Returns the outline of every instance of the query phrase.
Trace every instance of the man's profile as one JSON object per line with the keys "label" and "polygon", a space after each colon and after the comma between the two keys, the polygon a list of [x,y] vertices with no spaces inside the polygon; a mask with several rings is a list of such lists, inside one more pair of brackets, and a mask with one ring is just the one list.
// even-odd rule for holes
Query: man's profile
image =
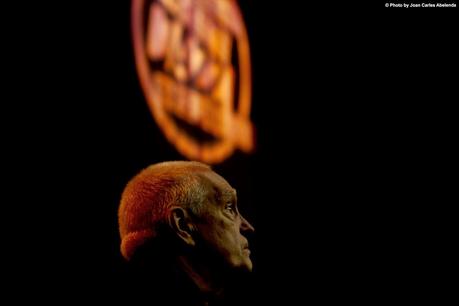
{"label": "man's profile", "polygon": [[225,179],[216,173],[208,166],[199,162],[173,161],[151,165],[132,178],[123,191],[118,213],[121,242],[121,253],[135,268],[137,280],[131,283],[131,288],[155,301],[154,305],[162,304],[173,305],[207,305],[214,300],[218,301],[225,293],[225,289],[235,278],[253,270],[248,241],[244,234],[254,231],[253,226],[238,212],[236,192]]}

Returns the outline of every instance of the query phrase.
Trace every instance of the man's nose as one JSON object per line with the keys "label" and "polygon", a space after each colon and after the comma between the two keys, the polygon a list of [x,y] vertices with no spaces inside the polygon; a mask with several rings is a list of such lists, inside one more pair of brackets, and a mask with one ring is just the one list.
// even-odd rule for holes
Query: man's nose
{"label": "man's nose", "polygon": [[241,224],[240,228],[241,232],[248,232],[253,233],[255,230],[253,226],[241,215]]}

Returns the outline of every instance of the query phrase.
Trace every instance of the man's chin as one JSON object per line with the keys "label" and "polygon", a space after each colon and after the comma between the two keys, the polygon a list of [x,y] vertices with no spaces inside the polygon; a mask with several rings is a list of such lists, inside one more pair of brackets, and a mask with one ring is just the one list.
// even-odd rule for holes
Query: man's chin
{"label": "man's chin", "polygon": [[253,265],[251,261],[250,260],[249,264],[246,265],[246,271],[248,272],[252,272],[253,268]]}
{"label": "man's chin", "polygon": [[248,255],[244,256],[242,256],[238,258],[228,262],[229,263],[228,267],[230,270],[234,270],[236,272],[241,272],[243,273],[252,272],[253,267],[253,263]]}
{"label": "man's chin", "polygon": [[243,272],[252,272],[253,266],[252,262],[249,257],[245,257],[247,258],[244,258],[239,267],[239,271],[240,270]]}

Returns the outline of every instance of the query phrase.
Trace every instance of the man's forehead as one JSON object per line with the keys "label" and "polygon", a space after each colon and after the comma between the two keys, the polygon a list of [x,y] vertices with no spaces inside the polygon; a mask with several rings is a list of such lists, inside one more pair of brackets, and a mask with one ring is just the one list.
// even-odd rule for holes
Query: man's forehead
{"label": "man's forehead", "polygon": [[206,182],[210,184],[212,187],[211,189],[215,191],[218,195],[219,196],[227,198],[232,198],[236,197],[237,193],[236,191],[223,177],[212,171],[207,171],[203,173],[202,172],[202,176]]}
{"label": "man's forehead", "polygon": [[226,189],[219,191],[221,192],[221,196],[227,198],[233,198],[237,197],[237,193],[235,189],[233,188],[229,188],[231,189]]}

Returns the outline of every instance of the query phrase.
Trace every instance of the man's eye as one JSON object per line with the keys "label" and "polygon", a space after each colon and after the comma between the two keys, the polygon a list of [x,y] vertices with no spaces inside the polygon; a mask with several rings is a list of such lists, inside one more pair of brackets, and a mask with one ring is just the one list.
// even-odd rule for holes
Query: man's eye
{"label": "man's eye", "polygon": [[233,204],[229,203],[231,204],[227,204],[225,207],[225,209],[231,212],[231,213],[235,213],[236,212]]}

